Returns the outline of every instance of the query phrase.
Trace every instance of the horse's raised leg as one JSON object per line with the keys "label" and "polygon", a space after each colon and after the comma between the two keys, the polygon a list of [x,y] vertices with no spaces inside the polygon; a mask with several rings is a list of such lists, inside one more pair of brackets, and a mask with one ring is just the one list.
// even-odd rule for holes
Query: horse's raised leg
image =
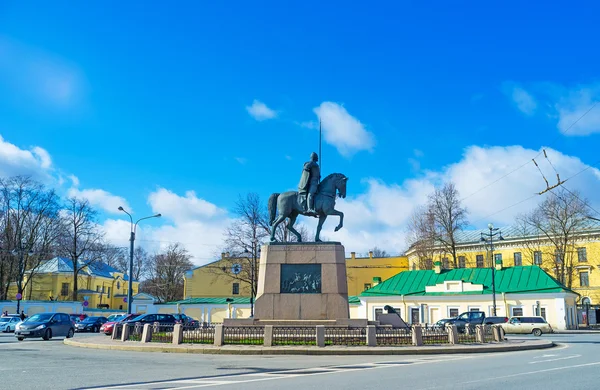
{"label": "horse's raised leg", "polygon": [[344,216],[343,212],[334,209],[329,211],[329,215],[338,215],[340,218],[339,224],[336,227],[334,231],[336,232],[340,230],[343,226],[343,220]]}
{"label": "horse's raised leg", "polygon": [[271,231],[270,240],[271,242],[275,242],[276,241],[275,236],[276,230],[279,224],[285,220],[286,216],[279,214],[277,218],[273,223],[271,227]]}
{"label": "horse's raised leg", "polygon": [[297,238],[297,242],[302,242],[302,238],[300,234],[293,226],[295,224],[298,214],[294,212],[289,216],[289,222],[287,226],[287,229],[293,233],[296,237]]}
{"label": "horse's raised leg", "polygon": [[321,242],[320,238],[320,234],[322,227],[324,223],[327,218],[327,215],[323,214],[320,214],[319,217],[319,221],[317,227],[315,238],[315,242]]}

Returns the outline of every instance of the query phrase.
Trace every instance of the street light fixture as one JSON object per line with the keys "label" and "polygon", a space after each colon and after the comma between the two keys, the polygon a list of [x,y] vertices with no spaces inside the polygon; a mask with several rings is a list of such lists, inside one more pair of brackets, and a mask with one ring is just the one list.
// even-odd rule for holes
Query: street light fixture
{"label": "street light fixture", "polygon": [[500,240],[504,240],[501,232],[499,228],[495,228],[492,223],[488,224],[489,233],[485,233],[481,232],[481,242],[489,243],[490,247],[490,257],[492,261],[491,267],[492,275],[492,284],[493,306],[493,316],[497,316],[496,301],[495,278],[495,267],[494,250],[493,241],[495,236],[499,236],[498,239]]}
{"label": "street light fixture", "polygon": [[130,255],[129,268],[128,283],[127,306],[127,314],[132,314],[132,301],[133,279],[133,265],[134,245],[135,237],[137,226],[140,221],[152,218],[156,218],[161,217],[160,213],[154,215],[141,218],[134,223],[132,215],[123,208],[124,207],[119,206],[118,210],[122,211],[128,215],[130,219],[131,223],[130,244]]}
{"label": "street light fixture", "polygon": [[[251,266],[251,294],[250,301],[251,309],[250,318],[254,318],[254,307],[255,287],[255,283],[256,261],[262,250],[258,246],[258,239],[254,238],[252,241]],[[244,253],[249,255],[248,249],[245,249]]]}

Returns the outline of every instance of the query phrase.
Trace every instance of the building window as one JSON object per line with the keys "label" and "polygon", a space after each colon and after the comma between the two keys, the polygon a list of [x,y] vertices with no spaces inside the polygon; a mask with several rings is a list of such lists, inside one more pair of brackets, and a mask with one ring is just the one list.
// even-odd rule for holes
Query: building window
{"label": "building window", "polygon": [[459,309],[457,308],[449,308],[449,317],[457,317],[459,314]]}
{"label": "building window", "polygon": [[235,295],[239,295],[239,283],[233,283],[232,286],[232,294]]}
{"label": "building window", "polygon": [[480,310],[480,308],[478,307],[470,307],[469,310],[471,312],[479,312]]}
{"label": "building window", "polygon": [[100,287],[98,284],[96,287],[96,292],[100,292]]}
{"label": "building window", "polygon": [[496,253],[498,254],[494,254],[494,261],[495,259],[494,263],[500,262],[501,264],[502,260],[502,254],[500,253]]}
{"label": "building window", "polygon": [[482,255],[476,255],[476,267],[479,268],[483,268],[484,266],[484,256]]}
{"label": "building window", "polygon": [[364,289],[365,291],[371,288],[373,286],[369,283],[365,283],[364,285]]}
{"label": "building window", "polygon": [[515,252],[514,255],[514,266],[522,266],[522,256],[521,252]]}
{"label": "building window", "polygon": [[[546,308],[541,307],[539,311],[537,305],[536,307],[535,305],[534,310],[536,316],[540,316],[546,319]],[[541,310],[541,315],[540,313]]]}
{"label": "building window", "polygon": [[111,287],[107,287],[107,298],[111,298]]}
{"label": "building window", "polygon": [[62,283],[61,290],[61,296],[68,296],[69,294],[69,283]]}
{"label": "building window", "polygon": [[449,263],[449,259],[446,257],[445,256],[442,260],[442,265],[443,269],[448,269],[450,268]]}
{"label": "building window", "polygon": [[417,266],[416,263],[413,263],[412,265],[412,269],[413,271],[417,270]]}
{"label": "building window", "polygon": [[580,262],[587,262],[587,252],[585,247],[581,247],[583,248],[577,248],[578,260]]}
{"label": "building window", "polygon": [[589,285],[589,273],[587,272],[581,272],[579,276],[580,276],[580,286],[583,287],[588,287]]}
{"label": "building window", "polygon": [[426,259],[425,262],[425,269],[430,270],[433,268],[433,263],[432,259]]}
{"label": "building window", "polygon": [[512,309],[511,307],[512,315],[513,316],[523,316],[523,308],[521,307],[513,307]]}
{"label": "building window", "polygon": [[458,267],[461,268],[465,268],[466,266],[466,260],[465,256],[459,256],[458,259]]}
{"label": "building window", "polygon": [[534,254],[534,265],[541,265],[542,263],[542,252],[540,251],[535,251]]}
{"label": "building window", "polygon": [[555,255],[554,253],[555,259],[555,263],[558,264],[562,264],[563,260],[563,255],[561,251],[557,250],[555,250]]}

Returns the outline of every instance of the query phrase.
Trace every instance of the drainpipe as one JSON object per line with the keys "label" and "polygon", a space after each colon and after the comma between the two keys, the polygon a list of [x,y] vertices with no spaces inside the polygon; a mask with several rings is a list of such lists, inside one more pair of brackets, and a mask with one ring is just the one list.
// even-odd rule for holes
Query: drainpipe
{"label": "drainpipe", "polygon": [[[405,316],[407,316],[407,308],[406,303],[404,297],[404,295],[401,295],[401,297],[403,304]],[[407,318],[409,317],[404,317]]]}
{"label": "drainpipe", "polygon": [[508,307],[506,299],[506,295],[503,291],[502,293],[502,297],[504,302],[505,312],[505,317],[510,317],[509,314]]}

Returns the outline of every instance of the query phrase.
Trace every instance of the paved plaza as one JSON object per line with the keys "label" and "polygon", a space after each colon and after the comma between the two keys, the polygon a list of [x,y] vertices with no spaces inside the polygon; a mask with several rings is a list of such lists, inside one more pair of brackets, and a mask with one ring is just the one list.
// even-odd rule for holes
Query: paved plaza
{"label": "paved plaza", "polygon": [[[10,334],[1,334],[0,339],[0,374],[15,389],[75,389],[98,388],[129,389],[185,389],[208,388],[279,389],[285,387],[292,389],[352,389],[409,387],[413,389],[500,389],[513,388],[544,389],[597,388],[597,372],[600,362],[597,352],[600,341],[600,334],[558,334],[541,336],[561,344],[555,348],[531,351],[476,354],[386,356],[246,356],[175,354],[84,349],[64,345],[61,339],[48,341],[28,340],[18,343]],[[76,334],[76,338],[97,337],[93,335]]]}

